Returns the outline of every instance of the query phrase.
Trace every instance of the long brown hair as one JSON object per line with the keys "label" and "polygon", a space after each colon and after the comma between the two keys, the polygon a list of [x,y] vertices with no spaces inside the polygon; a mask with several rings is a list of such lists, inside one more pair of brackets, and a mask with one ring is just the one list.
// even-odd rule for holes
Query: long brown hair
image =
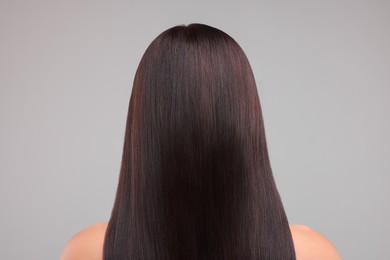
{"label": "long brown hair", "polygon": [[141,60],[135,75],[128,113],[119,182],[114,205],[106,233],[104,245],[104,259],[180,260],[211,259],[236,260],[253,259],[295,259],[295,253],[288,221],[274,179],[269,160],[261,108],[252,69],[244,52],[234,39],[220,30],[203,24],[192,24],[173,27],[160,34],[148,47]]}

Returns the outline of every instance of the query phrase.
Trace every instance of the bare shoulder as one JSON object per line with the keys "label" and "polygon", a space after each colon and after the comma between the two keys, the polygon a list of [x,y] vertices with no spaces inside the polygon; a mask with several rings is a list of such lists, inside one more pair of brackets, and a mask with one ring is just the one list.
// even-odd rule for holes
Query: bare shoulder
{"label": "bare shoulder", "polygon": [[69,239],[61,255],[60,260],[77,260],[81,259],[86,260],[103,260],[103,248],[104,238],[107,226],[107,222],[98,222],[76,233],[73,237]]}
{"label": "bare shoulder", "polygon": [[323,235],[307,226],[303,225],[290,225],[290,229],[292,234],[293,239],[296,253],[297,260],[316,259],[336,260],[340,260],[341,257],[337,250],[330,240]]}

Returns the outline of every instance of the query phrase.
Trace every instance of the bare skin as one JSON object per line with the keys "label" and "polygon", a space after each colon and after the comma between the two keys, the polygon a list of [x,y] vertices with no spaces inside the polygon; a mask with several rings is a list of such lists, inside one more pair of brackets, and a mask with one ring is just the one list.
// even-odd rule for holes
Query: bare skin
{"label": "bare skin", "polygon": [[[304,225],[290,225],[290,229],[292,234],[296,253],[296,260],[340,260],[341,257],[334,245],[326,237],[312,229]],[[102,260],[104,237],[108,223],[106,222],[99,222],[88,227],[74,235],[67,243],[62,253],[60,260]]]}

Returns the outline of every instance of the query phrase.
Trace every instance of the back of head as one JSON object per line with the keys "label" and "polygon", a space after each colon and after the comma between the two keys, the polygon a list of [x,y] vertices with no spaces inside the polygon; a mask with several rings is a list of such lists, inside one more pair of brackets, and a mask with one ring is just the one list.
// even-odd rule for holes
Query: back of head
{"label": "back of head", "polygon": [[169,260],[216,259],[296,259],[287,218],[273,177],[268,155],[261,109],[255,82],[249,62],[239,45],[227,34],[215,28],[200,24],[191,24],[187,26],[176,26],[163,32],[150,44],[142,58],[135,76],[129,107],[120,176],[115,202],[105,237],[104,259],[165,259]]}

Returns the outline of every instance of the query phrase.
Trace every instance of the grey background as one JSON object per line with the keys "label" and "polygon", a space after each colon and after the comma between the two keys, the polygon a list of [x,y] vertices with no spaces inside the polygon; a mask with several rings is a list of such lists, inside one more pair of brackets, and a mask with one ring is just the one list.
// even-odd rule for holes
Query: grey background
{"label": "grey background", "polygon": [[0,259],[58,259],[68,239],[83,228],[100,221],[108,221],[117,185],[128,105],[135,70],[147,46],[163,30],[179,24],[204,23],[221,29],[237,40],[246,53],[253,67],[262,106],[272,167],[288,216],[290,223],[307,225],[328,237],[337,247],[344,259],[384,259],[388,258],[390,206],[389,200],[390,146],[389,92],[390,82],[390,1],[382,1],[137,1],[2,1],[0,5],[0,124],[0,198],[1,206]]}

